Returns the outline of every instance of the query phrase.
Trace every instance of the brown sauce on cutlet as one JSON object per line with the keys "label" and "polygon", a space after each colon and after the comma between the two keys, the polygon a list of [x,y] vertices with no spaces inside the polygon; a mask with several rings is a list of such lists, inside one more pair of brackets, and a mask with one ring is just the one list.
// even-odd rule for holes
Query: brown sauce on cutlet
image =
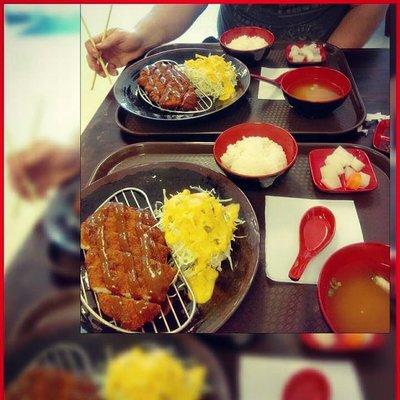
{"label": "brown sauce on cutlet", "polygon": [[177,109],[181,108],[185,110],[195,110],[197,102],[197,96],[187,77],[174,65],[170,65],[159,61],[158,63],[144,67],[139,76],[138,83],[146,92],[151,100],[162,107],[170,109]]}
{"label": "brown sauce on cutlet", "polygon": [[154,72],[156,76],[160,76],[161,75],[161,71],[159,67],[158,69],[157,65],[154,70]]}
{"label": "brown sauce on cutlet", "polygon": [[[107,288],[112,294],[98,293],[101,310],[108,316],[116,319],[122,326],[126,325],[130,329],[135,329],[147,321],[152,319],[160,312],[160,305],[164,302],[169,287],[176,273],[176,269],[168,265],[167,261],[169,253],[163,234],[156,226],[157,222],[153,215],[147,210],[139,210],[121,203],[109,203],[97,211],[82,224],[82,230],[88,233],[88,251],[86,259],[88,270],[89,283],[97,288]],[[142,314],[147,314],[144,319]]]}
{"label": "brown sauce on cutlet", "polygon": [[105,237],[104,232],[104,227],[101,225],[97,230],[97,241],[103,274],[106,285],[113,293],[117,288],[116,281],[111,272],[110,269],[109,261],[106,249]]}
{"label": "brown sauce on cutlet", "polygon": [[147,211],[143,211],[139,213],[138,223],[136,226],[137,234],[140,239],[140,247],[142,256],[141,261],[142,265],[141,272],[141,278],[143,279],[144,283],[148,290],[151,297],[164,291],[164,286],[163,281],[159,279],[162,271],[158,265],[159,251],[157,244],[150,234],[152,229],[151,225],[155,225],[153,218]]}
{"label": "brown sauce on cutlet", "polygon": [[118,235],[120,250],[124,253],[125,257],[124,259],[127,261],[128,277],[131,281],[135,282],[137,279],[137,274],[135,268],[134,261],[134,257],[131,250],[126,232],[127,231],[126,226],[124,214],[124,207],[117,207],[116,210],[117,223]]}

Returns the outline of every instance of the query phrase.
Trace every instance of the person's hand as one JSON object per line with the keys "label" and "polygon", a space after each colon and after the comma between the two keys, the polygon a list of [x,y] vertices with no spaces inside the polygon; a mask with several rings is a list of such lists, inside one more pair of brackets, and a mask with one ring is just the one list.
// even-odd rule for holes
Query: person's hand
{"label": "person's hand", "polygon": [[104,71],[98,61],[98,59],[101,55],[106,65],[108,63],[107,69],[110,75],[114,76],[118,75],[117,68],[125,66],[128,62],[141,56],[145,50],[143,46],[144,41],[142,37],[137,33],[114,28],[107,31],[106,38],[102,42],[102,34],[99,35],[93,38],[96,45],[96,49],[89,39],[85,44],[87,51],[87,60],[89,67],[101,76],[105,77]]}
{"label": "person's hand", "polygon": [[23,198],[27,200],[44,197],[50,189],[54,188],[59,186],[74,176],[78,175],[80,170],[80,160],[79,149],[59,145],[46,141],[41,141],[33,144],[24,150],[11,154],[8,158],[9,175],[11,185],[16,192]]}

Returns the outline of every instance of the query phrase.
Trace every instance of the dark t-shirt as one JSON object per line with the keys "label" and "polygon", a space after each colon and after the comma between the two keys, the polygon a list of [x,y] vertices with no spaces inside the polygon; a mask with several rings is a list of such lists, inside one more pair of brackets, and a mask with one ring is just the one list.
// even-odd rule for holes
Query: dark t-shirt
{"label": "dark t-shirt", "polygon": [[220,36],[225,31],[233,27],[249,25],[264,27],[272,31],[278,41],[317,40],[326,41],[346,14],[350,9],[350,5],[299,5],[293,4],[291,5],[221,5],[218,18],[218,32]]}

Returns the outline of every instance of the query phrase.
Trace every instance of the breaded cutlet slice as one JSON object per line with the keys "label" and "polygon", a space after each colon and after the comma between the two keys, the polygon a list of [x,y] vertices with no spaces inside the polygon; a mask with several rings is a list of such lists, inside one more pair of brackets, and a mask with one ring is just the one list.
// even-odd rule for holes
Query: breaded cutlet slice
{"label": "breaded cutlet slice", "polygon": [[98,297],[100,307],[103,313],[109,317],[115,319],[116,321],[122,328],[134,331],[137,330],[147,323],[153,321],[155,317],[161,313],[161,306],[158,304],[149,302],[142,300],[135,300],[113,295],[99,294]]}
{"label": "breaded cutlet slice", "polygon": [[198,101],[198,97],[194,88],[185,74],[181,72],[177,66],[162,62],[159,62],[145,67],[141,70],[137,81],[139,85],[147,94],[152,101],[162,107],[168,109],[178,109],[190,111],[195,109]]}
{"label": "breaded cutlet slice", "polygon": [[[130,298],[139,299],[161,303],[165,302],[166,294],[176,274],[176,269],[172,268],[167,264],[161,263],[155,260],[149,260],[149,265],[144,266],[138,259],[119,251],[109,250],[109,255],[113,262],[113,268],[110,268],[111,280],[106,283],[104,271],[103,273],[100,257],[96,253],[96,249],[87,251],[86,260],[86,267],[90,286],[95,293],[115,294]],[[131,261],[135,266],[132,268],[128,268],[129,263]],[[125,260],[129,257],[130,258],[129,262]]]}
{"label": "breaded cutlet slice", "polygon": [[176,269],[168,265],[169,250],[162,233],[156,226],[156,221],[149,211],[140,211],[120,203],[107,203],[86,220],[82,225],[81,235],[82,247],[86,249],[86,257],[85,261],[89,279],[90,286],[96,293],[115,294],[130,298],[147,300],[160,303],[164,302],[167,291],[176,274]]}
{"label": "breaded cutlet slice", "polygon": [[165,240],[162,232],[157,228],[155,226],[157,222],[149,210],[137,210],[134,208],[121,203],[110,202],[107,203],[85,220],[81,225],[81,248],[85,250],[92,246],[97,244],[97,234],[99,226],[104,225],[106,232],[120,232],[116,211],[118,210],[123,212],[123,223],[126,224],[128,229],[134,226],[138,223],[143,227],[144,231],[148,229],[153,240],[162,245],[166,246]]}

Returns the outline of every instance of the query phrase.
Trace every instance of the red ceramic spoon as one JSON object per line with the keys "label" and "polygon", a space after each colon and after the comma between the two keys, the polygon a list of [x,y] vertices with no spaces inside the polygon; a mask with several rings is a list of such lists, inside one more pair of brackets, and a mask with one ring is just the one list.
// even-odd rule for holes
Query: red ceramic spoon
{"label": "red ceramic spoon", "polygon": [[300,246],[298,255],[294,263],[289,272],[289,278],[294,281],[298,281],[301,277],[310,260],[322,251],[331,241],[335,233],[335,218],[333,214],[328,208],[319,206],[309,209],[303,216],[300,224],[299,233]]}
{"label": "red ceramic spoon", "polygon": [[258,80],[266,82],[278,87],[278,88],[282,89],[282,80],[285,74],[291,71],[286,71],[288,72],[285,72],[276,78],[274,79],[268,78],[264,76],[257,74],[250,74],[251,77]]}
{"label": "red ceramic spoon", "polygon": [[314,369],[304,369],[293,375],[286,384],[283,393],[282,400],[330,400],[330,386],[326,376]]}

